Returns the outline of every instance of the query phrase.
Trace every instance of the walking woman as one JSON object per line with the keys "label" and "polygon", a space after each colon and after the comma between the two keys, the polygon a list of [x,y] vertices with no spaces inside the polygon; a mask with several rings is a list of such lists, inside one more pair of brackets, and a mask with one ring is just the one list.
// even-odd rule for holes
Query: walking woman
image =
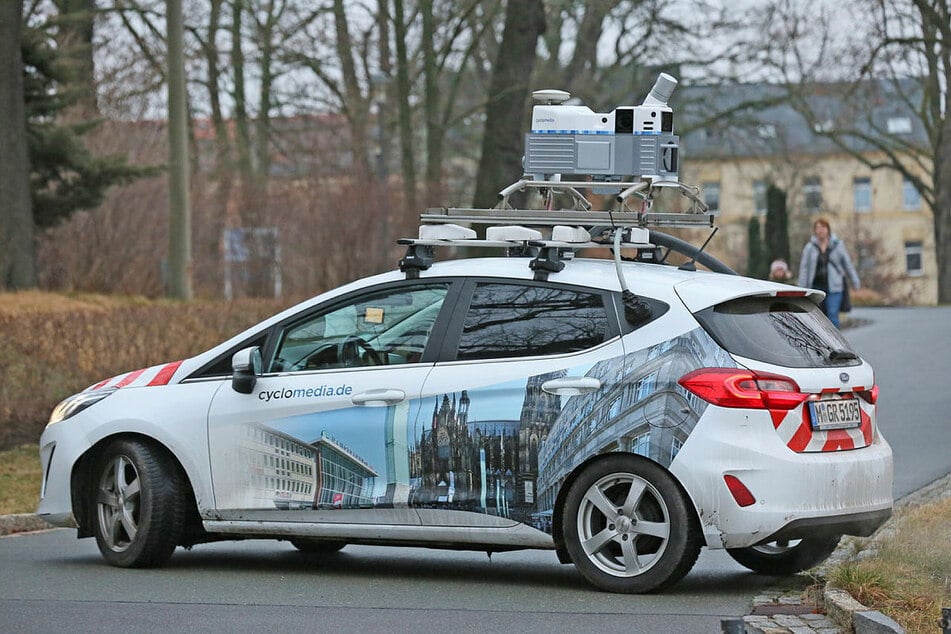
{"label": "walking woman", "polygon": [[824,218],[817,218],[813,224],[813,235],[803,248],[800,264],[798,285],[826,291],[826,296],[820,306],[828,317],[837,328],[840,326],[839,315],[845,289],[846,275],[853,288],[858,289],[861,285],[860,280],[842,241],[832,233],[829,222]]}

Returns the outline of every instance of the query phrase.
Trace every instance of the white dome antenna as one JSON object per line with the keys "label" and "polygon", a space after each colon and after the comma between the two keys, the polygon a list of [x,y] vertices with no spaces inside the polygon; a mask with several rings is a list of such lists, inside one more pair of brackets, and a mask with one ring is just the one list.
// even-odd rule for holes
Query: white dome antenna
{"label": "white dome antenna", "polygon": [[533,91],[532,96],[535,101],[550,105],[559,105],[568,100],[571,96],[570,92],[554,89],[545,89],[541,90]]}

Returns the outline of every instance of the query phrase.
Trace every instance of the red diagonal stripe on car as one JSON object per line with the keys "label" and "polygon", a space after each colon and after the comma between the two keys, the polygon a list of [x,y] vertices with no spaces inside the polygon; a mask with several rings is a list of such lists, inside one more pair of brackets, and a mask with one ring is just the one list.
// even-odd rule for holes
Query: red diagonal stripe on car
{"label": "red diagonal stripe on car", "polygon": [[855,445],[853,440],[846,430],[837,429],[828,431],[826,441],[822,448],[823,452],[833,451],[854,449]]}
{"label": "red diagonal stripe on car", "polygon": [[150,386],[155,386],[166,385],[182,363],[182,360],[166,364],[147,385]]}
{"label": "red diagonal stripe on car", "polygon": [[812,437],[812,435],[809,422],[804,415],[804,420],[787,444],[788,447],[794,451],[801,452],[805,449]]}
{"label": "red diagonal stripe on car", "polygon": [[866,446],[871,445],[873,438],[873,431],[870,417],[863,409],[860,414],[861,416],[861,429]]}
{"label": "red diagonal stripe on car", "polygon": [[130,384],[138,378],[146,369],[140,369],[129,373],[121,380],[114,387],[120,388],[124,387]]}

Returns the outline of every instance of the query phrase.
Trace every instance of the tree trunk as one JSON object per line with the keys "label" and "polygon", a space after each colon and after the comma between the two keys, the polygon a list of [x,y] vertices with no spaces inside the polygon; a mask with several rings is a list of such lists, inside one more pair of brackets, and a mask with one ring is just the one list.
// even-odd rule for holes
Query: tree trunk
{"label": "tree trunk", "polygon": [[61,118],[68,122],[84,121],[98,116],[93,50],[94,21],[96,9],[95,0],[56,0],[55,4],[59,12],[57,38],[57,45],[66,55],[70,71],[70,89],[77,96],[76,101],[61,114]]}
{"label": "tree trunk", "polygon": [[403,4],[403,0],[394,0],[395,37],[397,56],[397,99],[399,106],[399,123],[402,173],[404,184],[404,193],[407,209],[416,210],[416,178],[412,118],[412,109],[410,103],[410,95],[411,89],[409,75],[407,50],[405,41],[407,34]]}
{"label": "tree trunk", "polygon": [[260,40],[258,44],[261,56],[260,69],[261,77],[259,111],[255,124],[256,172],[262,182],[266,182],[270,169],[270,112],[274,98],[272,94],[274,53],[275,55],[274,30],[279,17],[275,12],[275,6],[273,0],[267,4],[263,27],[260,32]]}
{"label": "tree trunk", "polygon": [[935,203],[933,209],[935,242],[938,271],[938,303],[943,304],[951,304],[951,116],[946,115],[940,126],[935,149],[933,168],[934,198]]}
{"label": "tree trunk", "polygon": [[183,21],[181,0],[167,0],[168,63],[168,121],[169,143],[169,213],[168,292],[170,297],[186,301],[192,299],[191,218],[189,192],[188,121],[185,70],[184,64]]}
{"label": "tree trunk", "polygon": [[609,10],[616,3],[606,0],[589,0],[585,5],[585,13],[579,28],[579,33],[576,39],[574,52],[571,59],[565,68],[563,75],[565,86],[573,86],[577,77],[583,73],[593,74],[597,67],[598,42],[601,36],[604,20]]}
{"label": "tree trunk", "polygon": [[482,148],[473,203],[475,207],[492,207],[497,203],[499,190],[523,175],[522,160],[526,117],[530,94],[530,83],[536,56],[537,40],[545,30],[544,8],[541,0],[510,0],[507,5],[504,30],[488,98]]}
{"label": "tree trunk", "polygon": [[6,60],[0,67],[0,287],[15,290],[33,288],[37,285],[34,242],[34,226],[29,178],[30,164],[27,144],[23,84],[23,69],[20,45],[22,26],[22,2],[0,1],[0,59]]}
{"label": "tree trunk", "polygon": [[424,86],[424,108],[426,124],[426,168],[425,173],[427,206],[437,204],[440,200],[442,193],[443,150],[444,132],[440,119],[436,61],[434,37],[435,29],[432,0],[424,0],[419,4],[422,15],[422,35]]}
{"label": "tree trunk", "polygon": [[343,0],[333,0],[333,10],[337,49],[344,88],[344,110],[349,123],[354,159],[358,177],[365,177],[371,174],[368,137],[368,101],[362,94],[354,60],[354,50]]}
{"label": "tree trunk", "polygon": [[223,0],[212,0],[210,4],[207,36],[202,45],[208,67],[208,88],[211,117],[215,132],[216,161],[215,170],[217,174],[224,174],[230,172],[230,166],[226,167],[229,161],[230,151],[230,142],[227,127],[222,109],[220,84],[221,74],[218,58],[219,50],[216,43],[217,34],[220,28],[220,22]]}
{"label": "tree trunk", "polygon": [[231,34],[232,46],[231,62],[233,67],[234,79],[233,91],[237,154],[240,174],[244,185],[251,180],[252,173],[251,152],[251,144],[246,100],[245,77],[245,62],[243,53],[242,30],[243,13],[246,0],[234,0],[232,18]]}

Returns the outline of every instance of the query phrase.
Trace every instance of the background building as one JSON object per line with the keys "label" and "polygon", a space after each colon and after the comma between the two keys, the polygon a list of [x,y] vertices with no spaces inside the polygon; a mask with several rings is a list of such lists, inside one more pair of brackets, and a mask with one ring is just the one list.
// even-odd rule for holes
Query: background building
{"label": "background building", "polygon": [[[818,121],[809,121],[783,97],[782,88],[767,84],[697,87],[684,88],[678,128],[691,130],[682,136],[683,164],[680,176],[684,183],[700,186],[706,204],[720,212],[720,232],[709,249],[740,272],[745,272],[748,252],[747,225],[752,216],[766,216],[766,190],[770,183],[786,192],[792,271],[797,272],[802,247],[810,235],[813,219],[822,216],[830,220],[834,233],[844,239],[865,286],[875,292],[882,301],[906,304],[935,304],[937,300],[937,275],[932,213],[909,180],[892,168],[872,169],[853,153],[874,164],[886,158],[856,138],[841,146],[824,135],[850,115],[844,98],[839,96],[835,85],[819,85],[809,97],[811,112],[825,113]],[[920,120],[907,105],[916,101],[907,95],[918,85],[910,81],[901,87],[909,93],[899,94],[884,85],[868,103],[861,120],[869,119],[867,134],[889,134],[912,147],[928,143]],[[712,120],[709,113],[734,111],[729,117]],[[907,164],[913,175],[923,173],[909,158]],[[855,126],[857,118],[849,118],[850,125]]]}

